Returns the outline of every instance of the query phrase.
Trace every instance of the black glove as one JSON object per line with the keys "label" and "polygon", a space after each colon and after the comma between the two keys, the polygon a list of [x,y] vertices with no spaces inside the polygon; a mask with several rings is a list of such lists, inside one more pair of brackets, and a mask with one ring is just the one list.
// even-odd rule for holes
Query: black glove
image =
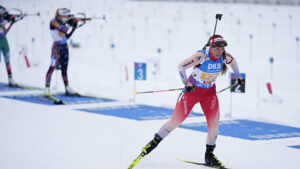
{"label": "black glove", "polygon": [[194,90],[194,86],[191,82],[187,82],[185,85],[185,91],[188,92],[192,92]]}
{"label": "black glove", "polygon": [[68,20],[67,23],[71,26],[75,28],[77,27],[77,21],[76,23],[75,19],[72,18]]}
{"label": "black glove", "polygon": [[[15,16],[8,14],[4,16],[4,19],[7,20],[7,21],[12,23],[12,24],[16,22],[16,16]],[[23,19],[22,17],[21,19]]]}
{"label": "black glove", "polygon": [[237,80],[237,84],[240,85],[245,84],[245,80],[241,77],[239,77],[235,80]]}
{"label": "black glove", "polygon": [[79,22],[74,21],[71,26],[75,28],[77,27],[78,23]]}
{"label": "black glove", "polygon": [[12,19],[12,15],[7,14],[5,15],[4,16],[4,20],[11,21]]}

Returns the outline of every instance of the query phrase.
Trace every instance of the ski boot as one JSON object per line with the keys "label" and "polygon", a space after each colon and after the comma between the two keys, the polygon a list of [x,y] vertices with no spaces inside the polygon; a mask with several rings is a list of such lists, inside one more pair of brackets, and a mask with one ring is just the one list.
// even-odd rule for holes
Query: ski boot
{"label": "ski boot", "polygon": [[65,94],[68,96],[80,96],[80,94],[76,92],[68,85],[66,86],[65,87]]}
{"label": "ski boot", "polygon": [[12,87],[18,87],[18,85],[11,76],[10,78],[9,76],[8,82],[9,80],[9,86]]}
{"label": "ski boot", "polygon": [[213,151],[215,147],[215,145],[206,145],[205,161],[205,164],[210,167],[221,169],[229,169],[223,165],[220,160],[218,160],[216,156],[213,153]]}
{"label": "ski boot", "polygon": [[46,86],[44,92],[45,96],[48,97],[50,96],[50,87],[48,86]]}
{"label": "ski boot", "polygon": [[149,154],[152,150],[156,148],[159,143],[161,142],[162,138],[157,134],[155,134],[155,136],[147,145],[142,148],[142,152],[143,156]]}

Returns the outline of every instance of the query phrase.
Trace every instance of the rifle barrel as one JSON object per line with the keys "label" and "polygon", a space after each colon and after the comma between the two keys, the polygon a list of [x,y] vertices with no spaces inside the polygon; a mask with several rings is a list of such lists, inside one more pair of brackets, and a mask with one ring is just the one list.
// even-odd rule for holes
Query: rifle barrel
{"label": "rifle barrel", "polygon": [[30,14],[26,13],[22,15],[25,17],[26,16],[40,16],[40,15],[39,11],[38,13],[28,13]]}
{"label": "rifle barrel", "polygon": [[103,17],[92,17],[89,19],[106,19]]}

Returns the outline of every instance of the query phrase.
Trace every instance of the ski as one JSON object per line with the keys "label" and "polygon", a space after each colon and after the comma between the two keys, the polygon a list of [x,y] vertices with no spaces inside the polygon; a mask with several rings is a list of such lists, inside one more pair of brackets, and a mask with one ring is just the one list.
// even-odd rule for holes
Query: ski
{"label": "ski", "polygon": [[0,85],[1,86],[6,87],[17,88],[31,90],[43,90],[41,88],[28,86],[16,84],[14,85],[10,85],[6,84],[8,85]]}
{"label": "ski", "polygon": [[63,102],[61,101],[54,100],[50,98],[46,97],[41,97],[39,98],[38,99],[38,100],[48,102],[55,104],[63,104]]}
{"label": "ski", "polygon": [[[41,101],[46,102],[52,103],[58,105],[62,104],[66,104],[68,103],[56,97],[52,96],[47,96],[44,94],[40,94],[34,95],[36,94],[32,94],[28,97],[34,98]],[[29,96],[27,95],[15,95],[12,97],[16,99],[20,98],[18,99],[22,98],[26,98]]]}
{"label": "ski", "polygon": [[53,103],[54,104],[58,104],[56,105],[62,104],[66,104],[68,103],[58,98],[51,95],[48,96],[44,94],[39,94],[37,95],[31,95],[34,97],[39,97],[39,101],[40,100]]}
{"label": "ski", "polygon": [[211,168],[224,169],[230,169],[222,165],[220,166],[211,166],[205,163],[197,162],[190,161],[178,159],[176,159],[176,160],[187,163],[198,165],[200,165]]}
{"label": "ski", "polygon": [[128,168],[128,169],[132,169],[133,167],[137,165],[137,163],[146,155],[142,152],[131,164]]}
{"label": "ski", "polygon": [[66,104],[68,103],[60,99],[53,96],[45,96],[44,94],[43,98],[45,98],[51,100],[53,104],[57,104],[58,105],[62,104]]}
{"label": "ski", "polygon": [[74,93],[76,94],[65,94],[65,96],[70,97],[76,97],[91,98],[103,99],[107,99],[112,100],[110,98],[102,97],[95,96],[89,95],[83,95],[79,93]]}
{"label": "ski", "polygon": [[72,97],[84,97],[84,96],[78,93],[75,93],[71,94],[65,93],[65,96]]}

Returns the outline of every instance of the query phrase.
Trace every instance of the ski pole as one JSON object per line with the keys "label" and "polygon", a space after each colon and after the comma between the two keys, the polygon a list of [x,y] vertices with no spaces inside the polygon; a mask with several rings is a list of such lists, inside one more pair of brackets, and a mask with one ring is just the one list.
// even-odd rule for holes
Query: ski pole
{"label": "ski pole", "polygon": [[[185,88],[176,88],[174,89],[159,90],[153,91],[137,92],[139,91],[135,90],[134,93],[136,94],[140,94],[151,93],[164,92],[173,91],[182,90]],[[236,83],[223,89],[217,92],[217,94],[218,94],[228,89],[229,89],[238,85],[238,83]]]}
{"label": "ski pole", "polygon": [[173,91],[182,90],[185,88],[177,88],[175,89],[171,89],[161,90],[151,91],[139,92],[136,90],[133,92],[136,94],[140,94],[151,93],[164,92]]}
{"label": "ski pole", "polygon": [[228,89],[229,89],[238,85],[238,83],[234,83],[234,84],[223,89],[217,92],[217,94],[218,94]]}

